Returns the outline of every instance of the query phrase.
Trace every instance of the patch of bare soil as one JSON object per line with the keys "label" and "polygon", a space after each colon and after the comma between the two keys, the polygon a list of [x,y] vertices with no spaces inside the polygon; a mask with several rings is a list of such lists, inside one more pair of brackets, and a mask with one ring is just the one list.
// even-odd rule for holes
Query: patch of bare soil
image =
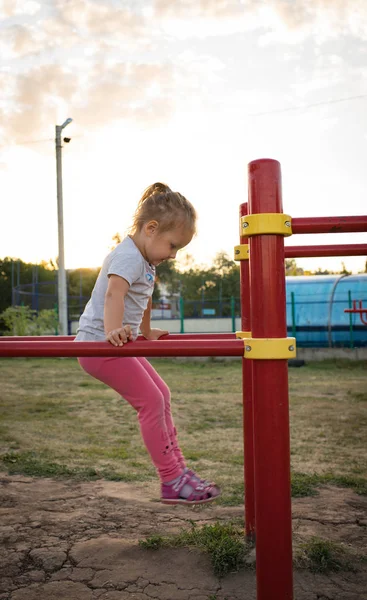
{"label": "patch of bare soil", "polygon": [[[80,483],[72,481],[9,476],[4,474],[0,478],[0,600],[256,600],[256,579],[254,571],[243,571],[218,579],[213,573],[208,556],[196,550],[181,548],[166,548],[155,551],[144,550],[137,541],[153,534],[164,535],[177,532],[191,520],[201,524],[243,516],[243,508],[212,506],[192,508],[166,506],[154,501],[158,496],[158,484],[132,484],[101,481]],[[345,489],[324,487],[318,496],[293,500],[293,524],[295,544],[316,535],[326,539],[343,543],[360,552],[366,552],[367,499]],[[294,570],[295,600],[361,600],[367,597],[367,565],[361,562],[357,572],[341,572],[328,575],[315,574],[305,570]]]}

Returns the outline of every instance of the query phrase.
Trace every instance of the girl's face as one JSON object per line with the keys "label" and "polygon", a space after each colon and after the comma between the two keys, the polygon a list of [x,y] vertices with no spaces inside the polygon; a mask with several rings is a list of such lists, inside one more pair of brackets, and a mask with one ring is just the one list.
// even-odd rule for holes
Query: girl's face
{"label": "girl's face", "polygon": [[156,266],[166,260],[175,258],[178,250],[182,249],[184,247],[191,241],[193,234],[191,230],[182,226],[160,233],[157,221],[151,221],[144,226],[145,240],[144,248],[146,258],[151,265]]}

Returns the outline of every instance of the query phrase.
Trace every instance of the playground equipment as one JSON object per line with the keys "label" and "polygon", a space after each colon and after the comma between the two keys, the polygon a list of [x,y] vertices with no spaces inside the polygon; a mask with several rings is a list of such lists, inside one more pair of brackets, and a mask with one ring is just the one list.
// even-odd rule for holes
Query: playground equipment
{"label": "playground equipment", "polygon": [[[292,218],[283,213],[280,164],[272,159],[260,159],[249,163],[249,202],[240,206],[240,245],[235,247],[235,258],[241,261],[241,331],[236,334],[172,335],[156,341],[147,341],[141,338],[120,348],[104,342],[86,342],[74,343],[69,335],[50,342],[48,338],[4,338],[0,343],[0,356],[147,356],[242,356],[243,360],[245,470],[245,519],[247,536],[256,537],[257,600],[293,600],[292,546],[288,385],[288,360],[296,355],[296,338],[287,338],[284,265],[285,253],[283,237],[296,233],[325,233],[367,231],[367,216],[351,217]],[[335,246],[320,247],[296,246],[287,250],[287,257],[353,255],[353,245]],[[367,255],[367,243],[362,247]]]}

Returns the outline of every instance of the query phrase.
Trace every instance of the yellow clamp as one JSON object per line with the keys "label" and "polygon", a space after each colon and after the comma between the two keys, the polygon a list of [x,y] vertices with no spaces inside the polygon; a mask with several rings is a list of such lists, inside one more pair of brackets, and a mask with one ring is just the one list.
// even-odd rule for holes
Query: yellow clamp
{"label": "yellow clamp", "polygon": [[286,236],[292,235],[292,229],[291,216],[281,213],[262,213],[258,214],[252,214],[241,217],[240,222],[241,235],[249,237],[251,236],[265,234],[278,234]]}
{"label": "yellow clamp", "polygon": [[234,247],[234,260],[238,261],[243,260],[248,260],[249,258],[249,244],[242,244]]}
{"label": "yellow clamp", "polygon": [[270,359],[290,359],[296,357],[296,339],[292,337],[282,338],[258,338],[244,337],[243,339],[245,348],[244,349],[244,356],[248,359],[261,359],[265,360]]}
{"label": "yellow clamp", "polygon": [[251,335],[251,331],[236,331],[236,339],[239,339],[250,338],[252,334]]}

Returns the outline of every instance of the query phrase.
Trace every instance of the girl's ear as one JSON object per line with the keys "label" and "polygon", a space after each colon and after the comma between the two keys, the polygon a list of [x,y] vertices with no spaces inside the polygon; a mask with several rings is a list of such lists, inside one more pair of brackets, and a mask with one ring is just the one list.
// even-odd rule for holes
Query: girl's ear
{"label": "girl's ear", "polygon": [[144,228],[146,235],[150,236],[149,237],[153,235],[157,232],[158,228],[158,222],[155,220],[151,220],[144,225]]}

